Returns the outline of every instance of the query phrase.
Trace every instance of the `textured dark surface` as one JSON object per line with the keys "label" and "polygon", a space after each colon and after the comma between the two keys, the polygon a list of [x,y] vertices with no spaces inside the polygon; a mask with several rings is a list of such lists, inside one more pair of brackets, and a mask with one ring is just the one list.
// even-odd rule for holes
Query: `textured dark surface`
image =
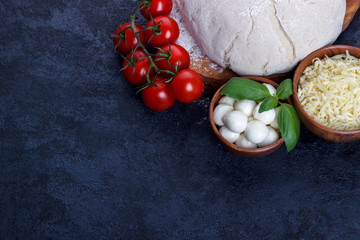
{"label": "textured dark surface", "polygon": [[[257,159],[244,159],[227,152],[218,142],[211,130],[207,115],[210,100],[207,96],[192,104],[177,104],[167,112],[157,113],[147,109],[130,85],[126,83],[119,72],[120,60],[113,50],[110,35],[119,24],[128,20],[129,10],[133,10],[134,2],[126,0],[52,1],[34,1],[7,0],[0,3],[0,240],[27,239],[215,239],[360,239],[360,157],[359,142],[342,144],[327,142],[318,138],[302,127],[300,140],[295,150],[288,155],[284,146],[269,156]],[[349,27],[336,42],[360,47],[360,17],[358,13]]]}

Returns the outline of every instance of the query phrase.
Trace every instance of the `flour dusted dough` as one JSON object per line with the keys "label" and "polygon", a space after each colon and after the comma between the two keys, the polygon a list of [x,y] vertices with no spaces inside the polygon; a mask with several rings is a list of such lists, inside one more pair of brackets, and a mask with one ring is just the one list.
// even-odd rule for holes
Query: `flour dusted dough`
{"label": "flour dusted dough", "polygon": [[334,42],[341,32],[346,9],[346,0],[340,0],[175,0],[181,14],[187,26],[206,55],[222,67],[229,67],[238,74],[265,75],[290,71],[298,62],[314,50]]}

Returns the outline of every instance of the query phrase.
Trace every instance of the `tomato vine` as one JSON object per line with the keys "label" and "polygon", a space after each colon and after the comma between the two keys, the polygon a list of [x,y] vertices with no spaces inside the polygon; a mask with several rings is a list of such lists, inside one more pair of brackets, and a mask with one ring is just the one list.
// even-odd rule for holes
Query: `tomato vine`
{"label": "tomato vine", "polygon": [[[149,92],[153,93],[170,94],[178,101],[184,102],[183,98],[191,100],[185,102],[192,102],[198,99],[203,91],[203,82],[199,83],[200,75],[194,71],[189,69],[190,61],[190,55],[185,49],[175,43],[179,36],[179,27],[175,20],[169,16],[163,14],[170,14],[172,7],[172,0],[139,0],[136,7],[130,16],[130,22],[122,24],[115,32],[112,36],[115,47],[119,52],[124,61],[122,70],[125,78],[128,82],[138,87],[138,92],[143,92],[146,88],[153,87],[160,87],[166,89],[166,91],[147,91],[147,99],[149,99]],[[173,102],[163,103],[167,99],[172,99],[171,97],[165,98],[154,96],[153,99],[157,99],[159,107],[149,107],[154,110],[166,110],[173,105]],[[168,86],[178,74],[177,79],[183,79],[180,75],[185,75],[182,70],[187,70],[192,74],[188,74],[187,80],[177,80],[176,88]],[[139,11],[146,19],[150,19],[144,28],[136,22]],[[177,90],[186,88],[185,84],[192,84],[193,81],[197,87],[195,92],[187,91],[183,91]],[[126,55],[128,48],[131,48],[131,52]],[[145,101],[144,93],[143,94],[143,100]],[[166,109],[162,106],[167,106]]]}

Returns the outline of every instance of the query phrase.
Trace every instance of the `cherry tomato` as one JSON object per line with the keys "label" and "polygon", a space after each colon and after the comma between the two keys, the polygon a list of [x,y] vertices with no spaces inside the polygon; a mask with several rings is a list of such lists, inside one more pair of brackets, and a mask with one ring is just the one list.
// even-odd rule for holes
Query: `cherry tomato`
{"label": "cherry tomato", "polygon": [[172,5],[172,0],[146,0],[145,3],[140,6],[142,15],[148,20],[149,20],[151,19],[150,14],[153,18],[162,15],[168,15],[171,13],[173,4]]}
{"label": "cherry tomato", "polygon": [[[128,54],[137,46],[138,42],[132,30],[133,29],[127,28],[131,26],[131,23],[124,23],[119,28],[118,27],[114,33],[113,40],[114,45],[119,52],[124,55]],[[145,46],[146,43],[145,38],[143,32],[139,32],[139,37],[141,41]],[[143,29],[143,27],[135,22],[135,27],[136,31],[139,31]]]}
{"label": "cherry tomato", "polygon": [[157,86],[152,85],[143,90],[142,93],[143,102],[144,102],[146,106],[155,111],[163,111],[168,109],[174,104],[175,100],[175,99],[171,94],[169,89],[169,85],[165,82],[165,78],[164,78],[159,75],[155,78],[154,82]]}
{"label": "cherry tomato", "polygon": [[123,74],[125,79],[130,83],[134,85],[139,86],[145,84],[147,81],[146,76],[149,71],[149,76],[150,78],[154,75],[155,71],[153,68],[150,69],[151,64],[144,51],[139,49],[133,53],[133,56],[131,52],[128,56],[127,56],[123,63]]}
{"label": "cherry tomato", "polygon": [[[170,45],[165,45],[158,50],[156,54],[155,61],[156,66],[160,69],[162,70],[166,70],[170,71],[174,73],[178,70],[178,71],[189,68],[190,64],[190,56],[188,52],[181,46],[176,44],[168,44]],[[160,73],[164,76],[167,77],[171,77],[172,75],[168,73]]]}
{"label": "cherry tomato", "polygon": [[200,98],[202,94],[204,87],[203,81],[200,75],[196,72],[192,70],[188,69],[184,69],[179,72],[170,83],[169,85],[171,93],[174,97],[177,100],[184,103],[190,103]]}
{"label": "cherry tomato", "polygon": [[[172,43],[173,43],[178,39],[179,35],[179,29],[178,25],[174,19],[168,16],[159,16],[154,18],[154,22],[151,20],[147,23],[146,28],[148,28],[152,27],[152,31],[151,29],[144,31],[145,38],[148,43],[154,47],[160,47],[167,44]],[[155,21],[155,26],[154,24]]]}

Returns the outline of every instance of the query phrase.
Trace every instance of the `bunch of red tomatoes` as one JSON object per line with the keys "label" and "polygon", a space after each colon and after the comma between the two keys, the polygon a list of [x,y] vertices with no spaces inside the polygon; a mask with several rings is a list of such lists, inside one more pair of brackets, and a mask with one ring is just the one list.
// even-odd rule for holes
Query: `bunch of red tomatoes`
{"label": "bunch of red tomatoes", "polygon": [[[131,22],[122,24],[115,32],[113,36],[113,41],[116,48],[124,59],[122,71],[125,79],[130,83],[139,87],[142,92],[143,103],[152,110],[161,111],[168,109],[174,104],[175,100],[185,103],[190,103],[201,97],[204,87],[201,76],[196,72],[190,69],[190,57],[188,52],[181,46],[175,43],[179,36],[179,28],[177,22],[172,18],[168,16],[172,10],[172,0],[141,0],[137,8],[131,16]],[[136,13],[139,11],[148,21],[145,28],[135,22]]]}

